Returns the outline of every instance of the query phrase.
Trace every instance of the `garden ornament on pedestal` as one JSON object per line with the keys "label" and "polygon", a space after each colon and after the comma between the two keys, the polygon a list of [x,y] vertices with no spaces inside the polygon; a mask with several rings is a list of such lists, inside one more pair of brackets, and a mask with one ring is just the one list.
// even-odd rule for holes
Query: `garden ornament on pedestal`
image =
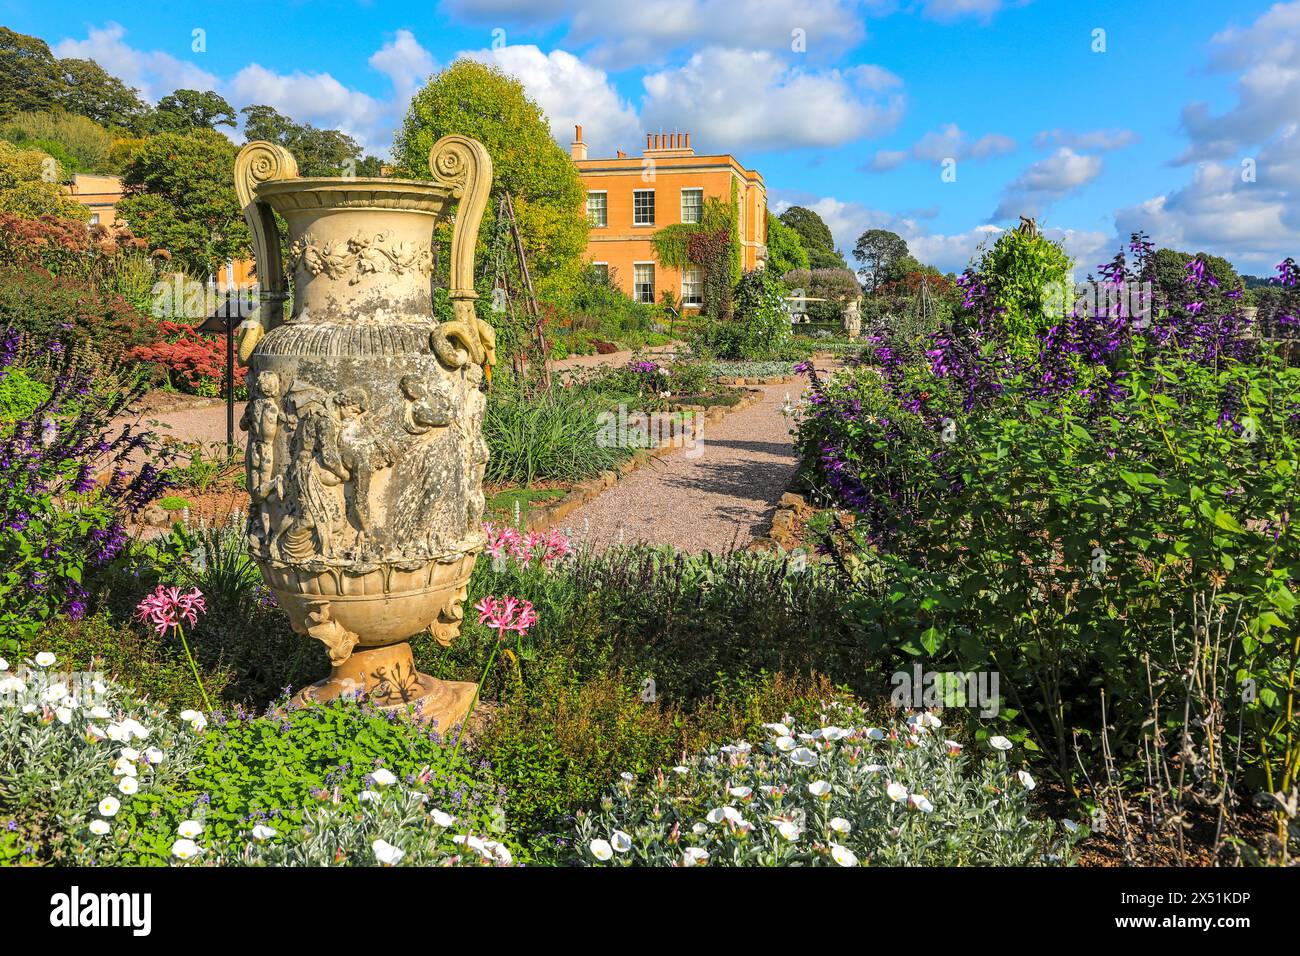
{"label": "garden ornament on pedestal", "polygon": [[[479,386],[495,358],[494,330],[475,316],[474,248],[491,181],[491,160],[480,142],[448,135],[429,154],[433,182],[372,178],[299,178],[294,157],[275,143],[253,142],[242,148],[235,165],[236,189],[252,234],[260,284],[257,313],[240,327],[238,358],[249,367],[250,399],[245,417],[250,552],[295,631],[322,641],[330,655],[332,674],[298,695],[301,702],[361,693],[383,708],[416,707],[421,720],[436,720],[443,733],[463,719],[474,695],[474,683],[439,681],[416,670],[408,639],[428,629],[444,647],[459,634],[471,570],[484,543],[482,482],[488,453],[482,434],[485,398]],[[433,231],[455,208],[449,282],[454,319],[440,323],[432,316]],[[274,213],[287,222],[294,291],[291,316],[283,316],[288,291]]]}
{"label": "garden ornament on pedestal", "polygon": [[859,308],[859,301],[856,297],[848,301],[843,308],[842,319],[844,331],[849,339],[857,339],[861,333],[862,321]]}

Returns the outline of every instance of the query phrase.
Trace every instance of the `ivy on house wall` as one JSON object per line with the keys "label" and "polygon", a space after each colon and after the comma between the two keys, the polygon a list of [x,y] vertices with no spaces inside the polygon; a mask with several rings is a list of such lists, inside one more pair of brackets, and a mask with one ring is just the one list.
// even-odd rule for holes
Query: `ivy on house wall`
{"label": "ivy on house wall", "polygon": [[713,197],[706,199],[699,224],[673,224],[657,231],[651,240],[656,257],[662,266],[681,270],[694,266],[700,267],[702,272],[702,295],[701,314],[714,320],[729,320],[732,316],[731,292],[742,273],[741,244],[739,234],[739,204],[736,187],[733,182],[730,202],[725,202]]}

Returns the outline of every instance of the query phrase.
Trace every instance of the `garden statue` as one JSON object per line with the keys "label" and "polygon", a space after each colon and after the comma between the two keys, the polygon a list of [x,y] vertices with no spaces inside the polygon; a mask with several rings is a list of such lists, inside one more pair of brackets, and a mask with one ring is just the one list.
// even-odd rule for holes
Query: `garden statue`
{"label": "garden statue", "polygon": [[850,340],[860,337],[862,321],[860,311],[859,299],[855,297],[848,300],[844,306],[842,314],[843,329]]}
{"label": "garden statue", "polygon": [[[495,358],[494,330],[475,316],[474,248],[491,181],[491,163],[484,146],[464,136],[447,136],[429,154],[433,182],[372,178],[299,178],[294,157],[275,143],[253,142],[242,148],[235,165],[236,189],[253,237],[260,286],[257,312],[239,327],[238,355],[248,368],[252,394],[241,424],[247,432],[248,543],[263,576],[297,632],[323,641],[332,663],[332,675],[300,693],[300,701],[325,700],[346,693],[362,693],[381,708],[413,707],[445,731],[463,719],[476,689],[473,683],[439,681],[416,670],[408,638],[428,629],[444,647],[458,635],[472,567],[484,543],[481,527],[486,446],[482,434],[485,399],[479,386]],[[434,231],[456,207],[450,254],[452,321],[433,319]],[[283,316],[289,291],[274,213],[288,226],[287,264],[293,279],[292,315]]]}

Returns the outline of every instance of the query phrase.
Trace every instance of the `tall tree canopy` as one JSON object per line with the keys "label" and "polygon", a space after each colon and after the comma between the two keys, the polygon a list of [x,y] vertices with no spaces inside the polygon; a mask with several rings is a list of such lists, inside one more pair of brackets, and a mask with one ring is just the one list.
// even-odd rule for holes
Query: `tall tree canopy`
{"label": "tall tree canopy", "polygon": [[44,152],[18,148],[0,139],[0,212],[6,212],[33,219],[48,215],[85,221],[90,218],[89,208],[68,196],[59,184],[65,174],[54,159]]}
{"label": "tall tree canopy", "polygon": [[374,156],[363,156],[362,148],[354,139],[341,131],[317,128],[309,124],[299,124],[267,105],[250,105],[239,111],[244,118],[244,136],[247,141],[264,140],[276,143],[288,149],[297,159],[302,176],[336,176],[348,173],[359,176],[379,176],[382,163]]}
{"label": "tall tree canopy", "polygon": [[70,58],[58,61],[59,89],[56,100],[57,104],[69,113],[87,118],[104,127],[135,130],[150,113],[150,107],[139,98],[138,91],[107,72],[93,60]]}
{"label": "tall tree canopy", "polygon": [[779,277],[792,270],[809,268],[809,257],[798,232],[788,226],[780,219],[769,212],[767,216],[767,239],[768,255],[767,268]]}
{"label": "tall tree canopy", "polygon": [[414,97],[392,152],[404,176],[429,179],[428,156],[435,141],[451,132],[467,135],[481,141],[492,158],[494,169],[492,196],[480,235],[482,239],[493,234],[497,198],[506,189],[511,194],[531,268],[540,293],[551,299],[567,297],[577,288],[589,226],[583,209],[584,190],[575,166],[551,136],[550,127],[540,106],[526,95],[521,82],[498,69],[467,59],[459,59],[431,79]]}
{"label": "tall tree canopy", "polygon": [[843,256],[836,250],[830,229],[815,211],[801,206],[792,206],[781,213],[779,218],[786,225],[798,233],[809,258],[809,266],[813,269],[834,268],[847,269],[848,265]]}
{"label": "tall tree canopy", "polygon": [[50,110],[60,89],[58,62],[45,42],[38,38],[17,33],[0,25],[0,117],[6,117],[18,112]]}
{"label": "tall tree canopy", "polygon": [[135,235],[148,239],[152,245],[165,249],[197,274],[209,274],[220,261],[247,256],[250,238],[233,186],[233,168],[237,149],[225,136],[211,130],[194,130],[186,134],[166,133],[151,137],[132,152],[122,180],[130,193],[117,204],[118,215],[126,219]]}
{"label": "tall tree canopy", "polygon": [[868,229],[859,236],[853,251],[854,258],[863,265],[858,271],[870,293],[875,294],[881,282],[887,278],[890,269],[896,262],[910,256],[906,242],[896,233],[882,229]]}
{"label": "tall tree canopy", "polygon": [[198,91],[190,89],[178,89],[160,100],[156,108],[143,124],[143,131],[153,133],[186,133],[196,130],[212,130],[222,125],[234,128],[236,124],[236,114],[230,103],[214,91]]}

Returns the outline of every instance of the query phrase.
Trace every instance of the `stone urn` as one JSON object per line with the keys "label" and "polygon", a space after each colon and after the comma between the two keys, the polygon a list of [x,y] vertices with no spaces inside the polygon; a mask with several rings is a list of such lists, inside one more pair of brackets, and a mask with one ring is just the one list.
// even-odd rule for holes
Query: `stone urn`
{"label": "stone urn", "polygon": [[[474,315],[474,248],[491,181],[491,160],[480,142],[448,135],[430,151],[432,182],[375,178],[299,178],[295,159],[279,145],[257,141],[242,148],[235,165],[236,190],[252,233],[259,280],[257,311],[239,327],[238,355],[248,369],[249,399],[241,425],[247,432],[248,539],[252,556],[295,631],[323,642],[333,667],[330,676],[300,692],[300,703],[362,693],[383,708],[414,707],[420,720],[435,721],[444,732],[463,719],[475,692],[474,683],[439,681],[416,670],[408,639],[428,629],[444,647],[459,633],[471,570],[482,547],[483,477],[488,452],[482,434],[485,397],[480,386],[495,357],[493,329]],[[449,277],[454,320],[440,323],[433,318],[434,229],[455,211]],[[274,213],[288,225],[288,248],[282,250]],[[284,315],[292,275],[292,313]]]}
{"label": "stone urn", "polygon": [[858,298],[852,298],[845,304],[842,314],[842,322],[844,331],[849,339],[856,339],[861,335],[862,321],[860,311],[860,304]]}

